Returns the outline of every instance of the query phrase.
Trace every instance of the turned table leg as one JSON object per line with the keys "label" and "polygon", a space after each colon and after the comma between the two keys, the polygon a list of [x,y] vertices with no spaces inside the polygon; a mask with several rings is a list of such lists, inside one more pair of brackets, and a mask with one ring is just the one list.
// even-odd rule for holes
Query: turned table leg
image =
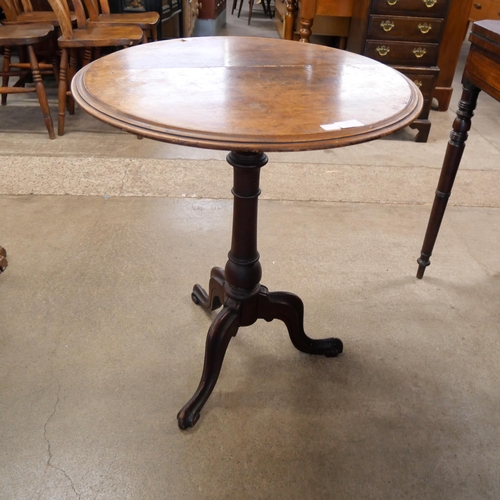
{"label": "turned table leg", "polygon": [[212,269],[207,292],[198,283],[193,287],[192,300],[208,312],[223,307],[210,326],[206,342],[204,363],[201,380],[195,393],[177,415],[179,427],[183,429],[194,426],[199,418],[201,409],[208,399],[216,384],[230,339],[237,334],[239,328],[251,325],[259,319],[270,321],[278,319],[284,322],[287,327],[293,345],[302,352],[335,357],[343,351],[343,344],[339,339],[333,338],[318,340],[309,338],[305,333],[303,327],[304,308],[301,299],[296,295],[285,292],[268,292],[267,288],[259,283],[262,274],[257,247],[257,220],[260,168],[267,164],[267,156],[262,153],[242,153],[232,152],[226,157],[234,172],[234,186],[232,191],[234,196],[232,238],[231,247],[225,269],[216,267]]}
{"label": "turned table leg", "polygon": [[430,259],[453,185],[460,163],[469,131],[471,127],[471,121],[480,89],[467,81],[464,81],[462,95],[458,105],[457,115],[453,123],[453,127],[447,147],[437,188],[420,256],[417,261],[419,265],[417,273],[417,278],[422,279],[426,267],[430,265]]}

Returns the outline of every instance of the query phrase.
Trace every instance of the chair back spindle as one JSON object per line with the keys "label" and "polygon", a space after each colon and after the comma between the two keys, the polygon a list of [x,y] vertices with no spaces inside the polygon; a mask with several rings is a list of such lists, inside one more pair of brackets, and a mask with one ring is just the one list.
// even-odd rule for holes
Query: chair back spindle
{"label": "chair back spindle", "polygon": [[110,9],[108,0],[99,0],[101,11],[102,14],[110,14]]}
{"label": "chair back spindle", "polygon": [[99,17],[100,12],[99,11],[99,6],[97,2],[97,0],[84,0],[84,4],[86,9],[87,10],[90,21],[97,22]]}
{"label": "chair back spindle", "polygon": [[0,7],[4,12],[7,21],[12,22],[16,21],[18,13],[19,13],[14,2],[11,0],[0,0]]}
{"label": "chair back spindle", "polygon": [[[73,31],[72,24],[70,16],[68,4],[65,0],[48,0],[49,3],[57,18],[58,22],[60,26],[61,32],[64,37],[69,39],[73,39]],[[78,0],[74,1],[75,7],[76,11],[76,5],[78,2]],[[77,16],[78,19],[78,13]]]}
{"label": "chair back spindle", "polygon": [[24,12],[33,12],[33,10],[34,10],[30,0],[21,0],[23,13]]}

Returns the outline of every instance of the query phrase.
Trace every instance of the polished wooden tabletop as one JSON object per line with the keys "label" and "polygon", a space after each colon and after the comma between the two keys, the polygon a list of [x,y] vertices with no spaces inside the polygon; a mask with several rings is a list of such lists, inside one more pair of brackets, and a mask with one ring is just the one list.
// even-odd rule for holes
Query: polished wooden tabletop
{"label": "polished wooden tabletop", "polygon": [[332,148],[379,138],[406,126],[419,115],[423,102],[422,94],[413,83],[394,69],[359,55],[318,45],[276,39],[241,37],[200,37],[156,42],[125,49],[99,59],[80,70],[73,80],[72,93],[78,104],[90,114],[109,124],[135,134],[162,141],[198,147],[238,151],[294,151]]}

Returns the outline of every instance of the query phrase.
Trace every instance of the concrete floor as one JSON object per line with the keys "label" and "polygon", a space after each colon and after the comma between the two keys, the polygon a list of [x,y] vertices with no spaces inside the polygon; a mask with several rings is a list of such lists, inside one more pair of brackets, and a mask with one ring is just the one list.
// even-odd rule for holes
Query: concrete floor
{"label": "concrete floor", "polygon": [[[500,376],[499,372],[500,218],[500,105],[483,94],[431,265],[422,281],[415,280],[416,264],[458,96],[455,91],[449,112],[433,113],[429,143],[415,144],[408,129],[388,139],[338,150],[272,155],[262,174],[259,243],[265,286],[299,293],[305,304],[305,328],[311,337],[337,336],[343,339],[346,351],[337,359],[307,356],[293,349],[282,322],[259,322],[243,330],[231,341],[219,381],[195,429],[183,432],[177,428],[176,414],[196,388],[201,373],[205,335],[211,319],[190,301],[192,284],[206,284],[211,266],[224,265],[230,242],[231,176],[223,153],[178,147],[137,139],[101,124],[79,111],[67,119],[67,134],[50,142],[31,98],[14,99],[0,112],[0,242],[9,252],[9,268],[0,278],[0,500],[120,499],[500,499]],[[272,23],[259,16],[257,7],[249,33],[275,36]],[[246,12],[238,23],[232,16],[224,34],[246,33]],[[457,82],[468,46],[464,44]]]}

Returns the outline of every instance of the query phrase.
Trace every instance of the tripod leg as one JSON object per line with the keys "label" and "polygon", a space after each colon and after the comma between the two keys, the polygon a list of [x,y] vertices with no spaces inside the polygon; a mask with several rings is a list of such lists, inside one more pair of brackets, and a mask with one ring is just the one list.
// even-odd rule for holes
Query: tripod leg
{"label": "tripod leg", "polygon": [[184,429],[194,426],[200,417],[200,412],[214,388],[221,370],[222,365],[227,347],[232,336],[236,335],[239,326],[238,319],[238,307],[234,309],[228,307],[224,307],[214,320],[208,332],[206,343],[204,365],[201,379],[198,388],[193,396],[180,411],[177,416],[179,428]]}
{"label": "tripod leg", "polygon": [[208,294],[198,283],[193,287],[193,291],[191,297],[194,303],[206,310],[210,311],[220,308],[224,300],[224,285],[225,279],[224,270],[218,267],[214,267],[211,272],[210,282],[209,280]]}
{"label": "tripod leg", "polygon": [[278,318],[286,324],[292,343],[299,351],[310,354],[320,354],[329,357],[334,357],[343,352],[343,344],[341,340],[336,338],[321,339],[321,340],[312,339],[306,335],[303,328],[304,314],[304,308],[302,300],[297,296],[291,293],[285,292],[268,292],[264,286],[259,297],[259,307],[258,316],[268,322]]}

